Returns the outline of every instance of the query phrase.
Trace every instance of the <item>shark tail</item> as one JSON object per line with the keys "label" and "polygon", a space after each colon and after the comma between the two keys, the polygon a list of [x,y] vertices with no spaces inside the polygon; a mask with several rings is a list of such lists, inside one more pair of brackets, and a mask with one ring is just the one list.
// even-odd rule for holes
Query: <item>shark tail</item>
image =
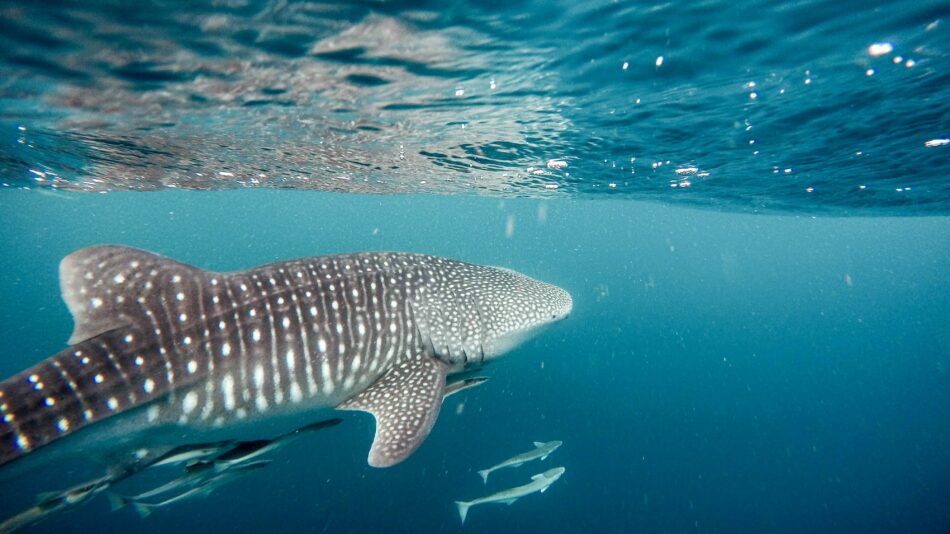
{"label": "shark tail", "polygon": [[121,509],[128,505],[130,501],[124,496],[117,493],[109,492],[107,494],[111,509],[113,512]]}
{"label": "shark tail", "polygon": [[491,469],[484,469],[486,470],[482,470],[478,471],[478,474],[482,477],[484,485],[485,484],[487,484],[487,480],[489,475],[492,471]]}
{"label": "shark tail", "polygon": [[462,525],[465,522],[469,508],[473,505],[471,503],[462,501],[455,501],[456,506],[457,506],[461,521]]}

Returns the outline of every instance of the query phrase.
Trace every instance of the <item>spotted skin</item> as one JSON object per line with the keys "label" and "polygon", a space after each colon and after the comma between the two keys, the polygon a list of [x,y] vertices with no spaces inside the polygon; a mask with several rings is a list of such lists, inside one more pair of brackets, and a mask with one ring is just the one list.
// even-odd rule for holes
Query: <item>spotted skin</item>
{"label": "spotted skin", "polygon": [[[405,458],[424,438],[436,419],[446,375],[506,352],[537,327],[568,315],[573,304],[565,291],[505,269],[481,266],[425,255],[380,252],[324,256],[281,262],[233,273],[209,272],[141,250],[115,246],[92,246],[64,257],[60,267],[61,291],[75,322],[69,348],[0,383],[0,466],[61,437],[140,406],[145,410],[148,425],[178,425],[197,428],[219,428],[243,421],[331,406],[372,411],[380,428],[372,453],[399,450],[376,463],[388,466]],[[405,418],[418,423],[407,430]]]}
{"label": "spotted skin", "polygon": [[377,383],[341,405],[341,409],[366,411],[374,414],[377,420],[376,435],[367,461],[370,465],[376,467],[386,467],[397,463],[410,454],[418,446],[434,425],[443,397],[447,365],[438,359],[428,357],[423,351],[419,351],[409,359],[398,364]]}

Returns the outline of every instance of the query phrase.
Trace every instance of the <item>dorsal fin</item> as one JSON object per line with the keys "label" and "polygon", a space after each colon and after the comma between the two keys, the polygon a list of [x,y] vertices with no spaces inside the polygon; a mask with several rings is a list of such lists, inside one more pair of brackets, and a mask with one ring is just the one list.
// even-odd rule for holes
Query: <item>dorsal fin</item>
{"label": "dorsal fin", "polygon": [[121,246],[101,245],[81,249],[64,257],[60,264],[60,279],[61,293],[74,320],[74,329],[68,344],[75,344],[116,328],[143,324],[147,320],[142,303],[146,297],[172,298],[170,280],[195,283],[204,274],[203,270],[145,251]]}

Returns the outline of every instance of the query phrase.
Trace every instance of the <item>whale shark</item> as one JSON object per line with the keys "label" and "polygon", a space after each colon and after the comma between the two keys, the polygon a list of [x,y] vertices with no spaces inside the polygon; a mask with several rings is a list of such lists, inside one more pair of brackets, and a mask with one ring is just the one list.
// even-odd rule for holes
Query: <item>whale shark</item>
{"label": "whale shark", "polygon": [[387,467],[401,462],[417,449],[433,427],[442,402],[447,375],[469,371],[513,349],[547,325],[569,316],[573,303],[568,291],[511,270],[414,253],[376,252],[330,255],[284,261],[235,272],[212,272],[139,249],[98,244],[66,255],[59,267],[61,293],[75,323],[67,348],[0,383],[0,465],[4,469],[24,463],[39,452],[76,453],[133,471],[188,443],[258,437],[298,428],[322,409],[360,410],[374,415],[377,429],[367,458],[370,466]]}

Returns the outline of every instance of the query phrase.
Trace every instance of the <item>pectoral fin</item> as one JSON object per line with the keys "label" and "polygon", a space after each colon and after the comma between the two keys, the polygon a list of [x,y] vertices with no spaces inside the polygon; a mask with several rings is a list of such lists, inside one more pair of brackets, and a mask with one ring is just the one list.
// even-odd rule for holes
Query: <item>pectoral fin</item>
{"label": "pectoral fin", "polygon": [[432,428],[438,415],[443,397],[447,366],[420,349],[405,361],[397,365],[368,388],[337,407],[344,410],[361,410],[373,414],[376,419],[376,433],[367,461],[373,467],[387,467],[403,461],[421,444]]}

